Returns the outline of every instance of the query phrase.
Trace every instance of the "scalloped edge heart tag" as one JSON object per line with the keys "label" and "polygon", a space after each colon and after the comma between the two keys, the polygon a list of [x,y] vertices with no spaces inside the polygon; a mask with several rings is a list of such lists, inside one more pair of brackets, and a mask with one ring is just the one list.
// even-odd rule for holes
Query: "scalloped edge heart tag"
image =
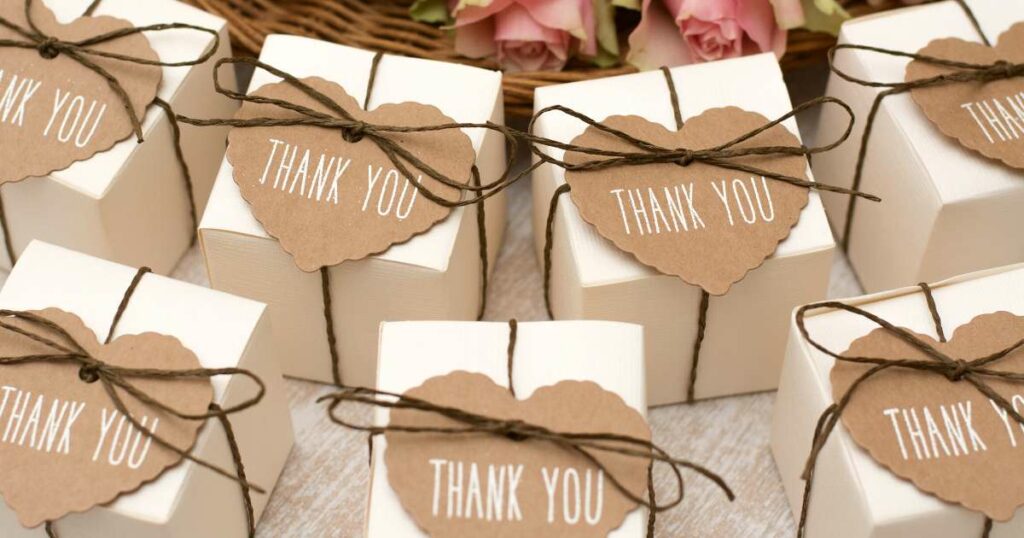
{"label": "scalloped edge heart tag", "polygon": [[[986,82],[965,82],[913,89],[910,93],[927,118],[945,135],[952,138],[964,147],[1017,169],[1024,169],[1024,76]],[[922,55],[977,64],[989,64],[1002,60],[1017,64],[1024,63],[1024,23],[1017,23],[1001,35],[994,47],[955,38],[935,39],[917,53]],[[909,63],[906,70],[906,80],[911,81],[952,72],[957,70],[916,60]]]}
{"label": "scalloped edge heart tag", "polygon": [[[132,126],[123,102],[102,76],[63,54],[48,60],[33,48],[0,47],[0,141],[0,185],[58,171],[105,151],[132,135]],[[163,74],[162,67],[84,55],[119,81],[139,118],[145,118],[147,108],[155,99]],[[41,0],[32,3],[32,19],[42,32],[65,41],[78,41],[109,32],[134,27],[130,22],[107,16],[78,18],[67,24],[61,24]],[[144,35],[135,34],[93,46],[93,50],[135,57],[157,62],[161,60]],[[23,27],[28,27],[23,1],[0,1],[0,16]],[[13,30],[0,26],[0,39],[26,40]]]}
{"label": "scalloped edge heart tag", "polygon": [[[594,226],[599,234],[645,265],[699,287],[713,295],[723,295],[750,271],[760,266],[791,233],[809,199],[807,188],[697,162],[687,164],[663,163],[623,166],[584,171],[567,171],[564,178],[571,188],[570,195],[584,220]],[[735,107],[710,109],[690,119],[676,132],[637,116],[610,116],[603,124],[664,148],[704,149],[726,143],[769,122],[764,116]],[[806,180],[808,162],[801,156],[752,156],[735,158],[737,162]],[[633,145],[590,126],[570,143],[577,146],[623,151],[638,151]],[[798,139],[780,124],[740,144],[738,149],[749,145],[801,147]],[[594,159],[584,153],[568,151],[564,160],[574,165]]]}
{"label": "scalloped edge heart tag", "polygon": [[[1021,452],[1024,448],[1024,429],[967,381],[952,382],[943,375],[898,368],[891,368],[875,375],[857,388],[842,416],[842,422],[856,444],[864,448],[873,459],[899,477],[911,482],[921,491],[985,514],[995,520],[1007,522],[1024,502],[1024,468],[1021,464]],[[954,359],[972,360],[999,351],[1024,338],[1024,318],[1005,312],[979,315],[955,331],[946,344],[924,335],[918,337]],[[935,360],[883,329],[876,329],[852,342],[843,356],[877,357],[892,359]],[[834,398],[843,395],[858,377],[874,365],[837,361],[830,375]],[[1024,385],[986,377],[985,382],[999,394],[1016,405],[1024,405]],[[1024,352],[1018,351],[991,365],[996,370],[1024,373]]]}
{"label": "scalloped edge heart tag", "polygon": [[[340,131],[310,126],[232,128],[226,157],[233,166],[233,177],[259,224],[293,257],[298,268],[307,272],[380,253],[427,231],[450,215],[451,209],[425,198],[367,135],[357,142],[347,142]],[[448,178],[470,181],[477,154],[468,136],[458,128],[391,135],[402,147]],[[357,119],[372,124],[392,126],[423,126],[447,124],[454,122],[434,106],[411,102],[383,105],[366,112],[340,85],[314,76],[301,80],[336,102]],[[252,95],[275,98],[329,113],[327,108],[289,84],[283,82],[264,85]],[[245,102],[235,116],[239,119],[300,117],[296,113],[273,105]],[[424,174],[414,178],[431,192],[454,203],[461,195],[460,191]]]}
{"label": "scalloped edge heart tag", "polygon": [[[182,461],[181,457],[137,431],[118,411],[101,382],[88,383],[80,378],[78,366],[66,363],[40,362],[0,366],[0,494],[24,527],[32,528],[72,513],[84,512],[139,489]],[[199,359],[175,337],[151,332],[120,336],[105,346],[99,343],[94,333],[74,314],[54,308],[35,312],[65,328],[91,355],[111,366],[181,370],[200,368]],[[186,414],[206,413],[214,395],[211,383],[204,379],[172,381],[136,378],[130,381],[151,397]],[[145,405],[121,389],[116,390],[135,419],[177,447],[188,452],[194,444],[203,421],[182,419]],[[0,329],[0,356],[8,357],[55,353],[52,348],[8,330]],[[47,330],[44,334],[58,342],[65,341],[58,333]],[[14,320],[9,324],[25,327],[25,322]]]}
{"label": "scalloped edge heart tag", "polygon": [[[384,456],[389,484],[414,522],[432,538],[456,538],[466,536],[538,536],[583,537],[604,536],[621,525],[626,515],[638,505],[616,489],[596,466],[579,455],[548,442],[532,440],[518,442],[495,435],[433,435],[387,432]],[[509,391],[482,374],[459,371],[432,378],[405,393],[409,396],[498,419],[518,419],[559,432],[594,433],[616,433],[649,440],[652,434],[643,416],[624,402],[621,397],[592,382],[564,381],[537,389],[527,398],[518,401]],[[611,453],[591,452],[631,493],[646,498],[648,460]],[[406,409],[391,409],[389,424],[418,427],[458,427],[457,423],[430,413]],[[449,481],[462,487],[459,497],[448,497]]]}

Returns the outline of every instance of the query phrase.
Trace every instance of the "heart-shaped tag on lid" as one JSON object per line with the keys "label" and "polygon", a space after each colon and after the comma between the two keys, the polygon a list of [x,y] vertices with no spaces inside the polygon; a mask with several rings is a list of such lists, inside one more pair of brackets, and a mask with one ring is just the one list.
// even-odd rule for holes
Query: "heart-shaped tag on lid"
{"label": "heart-shaped tag on lid", "polygon": [[[595,226],[598,233],[644,264],[700,287],[712,295],[721,295],[774,252],[796,224],[810,196],[805,187],[695,161],[687,163],[662,163],[634,164],[587,170],[568,170],[565,175],[573,201],[584,220]],[[601,123],[662,148],[708,149],[724,144],[764,126],[770,121],[761,115],[734,107],[710,109],[687,121],[681,130],[673,131],[638,116],[611,116]],[[807,159],[798,155],[762,155],[731,158],[736,162],[799,179],[807,179]],[[642,151],[627,141],[592,126],[572,141],[572,145],[603,150],[633,152]],[[782,125],[776,125],[734,146],[738,150],[753,146],[776,146],[801,147],[799,140]],[[593,155],[568,150],[564,161],[575,166],[595,159]]]}
{"label": "heart-shaped tag on lid", "polygon": [[[1024,468],[1021,464],[1021,451],[1024,447],[1024,427],[967,379],[952,380],[940,372],[926,372],[904,368],[889,368],[860,383],[842,415],[842,422],[853,439],[877,461],[896,475],[912,482],[922,491],[982,513],[995,520],[1008,521],[1024,502]],[[972,361],[1006,349],[1024,339],[1024,318],[1005,312],[977,316],[969,323],[958,328],[946,344],[927,336],[915,335],[921,340],[954,360]],[[851,343],[843,357],[871,357],[889,360],[936,361],[905,340],[884,329],[877,329]],[[830,373],[834,398],[840,399],[858,379],[875,365],[838,361]],[[1024,411],[1024,384],[990,376],[981,376],[985,384],[1020,411]],[[993,370],[1024,375],[1024,351],[1018,350],[988,366]]]}
{"label": "heart-shaped tag on lid", "polygon": [[[1018,76],[987,81],[956,82],[911,89],[911,95],[924,113],[942,133],[957,140],[963,146],[1015,168],[1024,168],[1024,77]],[[1024,64],[1024,23],[1017,23],[999,37],[997,44],[992,47],[955,38],[936,39],[919,51],[920,55],[977,65],[992,65],[1004,61],[1007,66]],[[962,68],[938,65],[929,61],[916,60],[909,63],[906,70],[907,82],[965,70]]]}
{"label": "heart-shaped tag on lid", "polygon": [[[98,70],[105,71],[121,85],[139,119],[145,116],[147,106],[153,102],[162,77],[162,67],[103,57],[79,51],[73,52],[0,45],[0,141],[0,184],[48,174],[109,149],[132,134],[133,127],[124,103],[111,84]],[[130,22],[107,16],[78,18],[67,24],[61,24],[41,0],[30,2],[31,25],[26,16],[26,3],[20,0],[0,1],[0,17],[24,31],[34,33],[31,23],[44,35],[65,42],[78,42],[115,31],[133,28]],[[155,62],[160,60],[145,36],[139,32],[89,46],[89,50]],[[6,25],[0,25],[0,39],[21,43],[32,42],[23,35]]]}
{"label": "heart-shaped tag on lid", "polygon": [[[397,157],[412,177],[411,182],[370,135],[352,135],[341,130],[304,125],[235,128],[230,132],[227,156],[233,167],[233,176],[255,217],[294,259],[299,268],[306,272],[379,253],[428,230],[451,213],[451,209],[423,196],[412,181],[437,196],[452,203],[460,200],[461,190],[441,183],[401,156]],[[449,128],[425,131],[380,133],[442,176],[468,185],[477,154],[468,136],[458,128]],[[367,112],[337,83],[314,77],[300,80],[351,114],[358,121],[378,126],[413,127],[453,124],[437,107],[411,102],[382,105]],[[260,87],[253,96],[282,100],[321,112],[333,118],[338,114],[292,84],[281,82]],[[249,120],[257,118],[286,119],[305,118],[301,114],[273,104],[245,102],[235,118]]]}
{"label": "heart-shaped tag on lid", "polygon": [[[587,451],[607,469],[602,471],[585,457],[553,442],[535,439],[516,441],[503,436],[482,434],[428,434],[387,431],[384,457],[389,483],[416,524],[433,538],[475,536],[512,537],[553,536],[576,537],[604,536],[621,525],[627,514],[638,506],[610,483],[610,474],[637,498],[646,498],[648,459],[632,457],[612,452]],[[528,398],[520,401],[485,375],[458,371],[432,378],[403,395],[499,420],[518,420],[553,431],[569,433],[613,433],[649,441],[651,434],[645,419],[618,396],[591,382],[565,381],[538,389]],[[430,428],[459,428],[461,424],[442,416],[418,410],[391,408],[389,427]]]}
{"label": "heart-shaped tag on lid", "polygon": [[[181,456],[165,448],[140,431],[119,411],[103,382],[82,369],[73,361],[28,362],[0,365],[0,496],[15,512],[21,525],[29,528],[109,502],[150,482],[181,461]],[[185,370],[200,368],[198,358],[175,337],[154,333],[120,336],[107,345],[99,344],[94,333],[75,315],[53,308],[35,312],[67,332],[87,353],[109,367]],[[214,395],[208,379],[186,379],[163,380],[152,377],[132,377],[129,381],[141,392],[182,414],[201,415],[207,412]],[[151,432],[185,452],[191,450],[203,421],[181,419],[129,395],[122,387],[114,388],[132,417]],[[10,330],[0,328],[0,357],[46,356],[62,353],[50,346]],[[4,319],[7,323],[66,346],[67,338],[53,329],[19,319]]]}

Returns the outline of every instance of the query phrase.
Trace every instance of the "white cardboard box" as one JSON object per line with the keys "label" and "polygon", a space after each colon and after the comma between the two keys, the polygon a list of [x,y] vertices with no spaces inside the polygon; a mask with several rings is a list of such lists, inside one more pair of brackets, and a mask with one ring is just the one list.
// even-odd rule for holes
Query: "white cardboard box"
{"label": "white cardboard box", "polygon": [[[1024,261],[1024,235],[1009,231],[1024,228],[1024,174],[963,147],[936,129],[908,93],[885,97],[873,128],[860,189],[882,197],[879,204],[858,200],[850,235],[849,258],[864,288],[870,292],[941,279],[976,270]],[[851,20],[843,25],[840,43],[874,46],[914,53],[936,38],[955,37],[980,43],[980,37],[963,10],[953,1],[910,7]],[[826,94],[842,99],[853,107],[859,119],[850,141],[834,151],[814,157],[814,172],[821,182],[850,188],[865,121],[872,102],[882,88],[867,88],[831,75]],[[903,82],[908,59],[849,49],[837,52],[836,66],[849,74],[869,81]],[[1024,3],[999,0],[966,0],[993,44],[1001,33],[1024,18]],[[822,197],[837,238],[843,236],[849,199],[827,193]],[[828,140],[840,131],[842,118],[834,112],[821,115],[816,133]]]}
{"label": "white cardboard box", "polygon": [[[292,446],[293,435],[285,388],[274,352],[264,304],[151,274],[143,277],[115,331],[115,336],[152,331],[175,336],[198,357],[204,368],[240,367],[250,370],[264,381],[268,392],[257,406],[230,416],[249,481],[267,491],[266,495],[252,492],[256,518],[260,517]],[[113,536],[140,538],[234,537],[246,535],[246,521],[239,484],[186,460],[151,482],[109,504],[57,520],[56,529],[61,536],[80,538],[109,538]],[[103,340],[125,291],[136,273],[134,269],[40,242],[31,243],[0,291],[0,308],[22,310],[57,307],[77,315]],[[226,469],[235,468],[224,431],[218,420],[210,420],[201,428],[192,454]],[[223,407],[233,406],[254,395],[255,384],[238,376],[213,377],[214,400]],[[42,527],[26,531],[6,505],[0,502],[0,536],[7,538],[39,538],[47,536]]]}
{"label": "white cardboard box", "polygon": [[[475,207],[458,208],[429,231],[380,254],[330,267],[334,323],[343,382],[350,385],[373,386],[376,370],[378,325],[387,320],[434,319],[475,320],[481,300],[481,268]],[[331,383],[331,362],[326,335],[320,272],[305,273],[256,220],[233,179],[231,164],[224,160],[199,230],[212,287],[265,302],[277,332],[279,349],[289,350],[281,365],[286,375]],[[370,109],[384,103],[414,101],[434,105],[457,122],[503,122],[501,73],[447,63],[394,56],[382,57],[370,102]],[[374,53],[302,37],[275,35],[266,40],[260,60],[298,77],[318,76],[338,83],[360,103],[364,101]],[[491,130],[465,129],[477,153],[477,162],[484,184],[496,180],[506,165],[504,138]],[[488,253],[491,268],[503,238],[506,209],[503,193],[485,202]],[[272,75],[258,70],[250,85],[250,91],[277,80]]]}
{"label": "white cardboard box", "polygon": [[[636,325],[611,322],[570,321],[519,323],[514,359],[513,376],[517,399],[528,399],[536,389],[565,380],[591,381],[622,397],[627,404],[646,417],[642,328]],[[509,327],[507,323],[457,322],[394,322],[382,324],[380,332],[380,354],[377,389],[400,394],[421,384],[428,379],[458,370],[484,374],[501,386],[508,386],[507,353]],[[375,439],[365,527],[366,538],[409,538],[426,536],[404,510],[397,495],[388,483],[384,454],[387,449],[386,440],[379,436]],[[639,508],[627,515],[621,527],[609,534],[610,538],[641,537],[645,535],[647,516],[645,509]],[[381,426],[388,424],[388,410],[379,407],[374,414],[374,423]]]}
{"label": "white cardboard box", "polygon": [[[168,274],[189,246],[195,229],[190,214],[185,181],[176,158],[170,121],[163,109],[150,104],[142,123],[145,142],[140,145],[132,136],[104,152],[43,177],[30,178],[3,186],[2,197],[16,256],[35,238],[107,259],[135,266],[148,265],[159,273]],[[237,108],[236,103],[214,93],[213,66],[218,59],[232,55],[225,20],[175,0],[103,0],[94,14],[108,15],[127,20],[137,26],[177,22],[200,26],[220,32],[220,48],[208,62],[194,67],[165,67],[157,96],[171,104],[177,113],[198,117],[230,117]],[[182,125],[183,153],[191,171],[198,215],[202,214],[218,165],[224,152],[225,127],[201,128]],[[214,42],[212,35],[192,30],[172,30],[145,34],[162,61],[174,62],[199,58]],[[91,1],[87,0],[42,0],[64,23],[80,16]],[[237,86],[232,72],[221,77],[228,88]],[[6,252],[0,247],[0,267],[11,267]]]}
{"label": "white cardboard box", "polygon": [[[855,443],[840,422],[819,455],[813,486],[807,531],[808,538],[896,538],[901,537],[958,538],[981,535],[983,515],[922,492],[911,483],[892,474]],[[824,409],[834,401],[829,376],[835,359],[814,348],[801,337],[793,319],[791,325],[785,363],[774,410],[771,447],[795,518],[799,517],[804,484],[800,477],[807,459],[816,422]],[[947,336],[980,314],[1002,311],[1024,316],[1024,266],[1018,265],[958,277],[933,285],[933,293]],[[852,299],[846,302],[920,334],[936,336],[935,326],[921,289],[915,286]],[[856,339],[878,327],[865,318],[842,311],[821,311],[807,315],[806,327],[814,339],[831,350],[841,354]],[[1009,538],[1024,535],[1024,518],[1019,514],[1007,523],[995,523],[991,538]]]}
{"label": "white cardboard box", "polygon": [[[673,276],[662,275],[618,249],[583,220],[567,194],[561,198],[555,221],[551,287],[552,309],[556,319],[605,319],[643,324],[645,331],[646,367],[648,374],[647,392],[650,405],[679,402],[686,398],[701,291]],[[819,197],[813,190],[796,226],[774,254],[722,297],[712,297],[696,384],[697,399],[775,389],[785,343],[784,333],[789,312],[797,305],[825,298],[834,246]],[[771,53],[730,60],[675,68],[671,72],[680,97],[680,106],[684,120],[710,108],[734,105],[774,119],[793,109],[777,61]],[[675,122],[666,81],[660,70],[636,74],[540,88],[536,93],[535,110],[561,103],[599,121],[611,115],[637,115],[674,129]],[[564,169],[546,164],[533,173],[534,229],[538,259],[542,259],[545,225],[551,195],[564,181]],[[536,134],[567,143],[586,129],[583,122],[551,112],[537,121]],[[797,125],[792,119],[783,124],[798,137]],[[560,159],[564,151],[548,149],[553,156]]]}

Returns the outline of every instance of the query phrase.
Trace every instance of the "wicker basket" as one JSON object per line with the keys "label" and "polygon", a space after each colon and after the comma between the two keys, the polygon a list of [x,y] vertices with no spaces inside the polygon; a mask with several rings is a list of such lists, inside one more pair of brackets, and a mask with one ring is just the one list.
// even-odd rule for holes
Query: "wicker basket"
{"label": "wicker basket", "polygon": [[[411,20],[407,9],[412,0],[187,0],[202,9],[218,14],[229,21],[235,53],[257,55],[266,36],[275,33],[304,35],[352,46],[398,54],[496,68],[492,61],[468,59],[455,53],[449,31]],[[528,117],[532,114],[534,89],[541,86],[616,75],[636,71],[629,65],[606,68],[596,68],[572,64],[560,72],[528,72],[507,74],[503,80],[507,118]],[[781,62],[786,71],[825,61],[826,52],[835,42],[835,38],[827,34],[797,30],[789,33],[787,52]],[[862,0],[853,0],[845,7],[855,16],[893,7],[892,3],[880,6],[869,6]]]}

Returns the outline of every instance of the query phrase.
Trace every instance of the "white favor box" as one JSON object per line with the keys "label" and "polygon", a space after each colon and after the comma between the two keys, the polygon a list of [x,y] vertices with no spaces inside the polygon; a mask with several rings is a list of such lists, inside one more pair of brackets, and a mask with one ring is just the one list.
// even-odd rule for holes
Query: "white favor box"
{"label": "white favor box", "polygon": [[[254,372],[266,385],[266,396],[257,406],[229,415],[249,481],[268,493],[251,492],[257,522],[294,443],[286,390],[275,357],[263,304],[152,274],[145,276],[134,293],[113,336],[151,331],[175,336],[198,357],[203,368],[240,367]],[[55,523],[59,535],[77,538],[107,538],[115,536],[142,538],[232,537],[246,535],[246,518],[238,483],[185,460],[151,482],[107,505],[64,517]],[[30,244],[0,291],[0,308],[22,310],[56,307],[78,315],[103,341],[116,310],[137,270],[40,242]],[[224,429],[218,420],[212,418],[201,428],[192,455],[231,471],[235,470]],[[256,384],[239,376],[219,376],[212,378],[215,402],[226,408],[240,403],[255,394]],[[0,501],[0,536],[7,538],[45,538],[44,528],[23,529],[10,509]],[[0,366],[0,381],[5,376]]]}
{"label": "white favor box", "polygon": [[[551,282],[551,306],[556,319],[607,319],[642,324],[645,329],[646,369],[648,373],[647,393],[650,405],[685,401],[697,328],[701,290],[674,276],[664,276],[613,245],[583,220],[568,195],[562,195],[556,215]],[[784,330],[792,307],[825,297],[834,245],[818,195],[813,190],[799,221],[774,254],[721,297],[711,297],[706,335],[700,357],[695,397],[702,398],[775,389],[785,343]],[[684,120],[713,107],[736,106],[774,119],[793,109],[775,56],[764,54],[731,60],[675,68],[671,71]],[[600,121],[611,115],[637,115],[675,130],[675,122],[667,84],[661,70],[630,75],[541,88],[536,92],[535,111],[559,103]],[[545,223],[552,194],[564,181],[564,169],[546,164],[533,173],[534,229],[538,259],[543,259]],[[543,115],[536,125],[536,134],[567,143],[585,130],[585,123],[556,112]],[[795,120],[783,124],[795,135],[799,136]],[[565,152],[548,148],[551,155],[561,159]]]}
{"label": "white favor box", "polygon": [[[3,185],[2,198],[16,256],[35,238],[100,257],[133,266],[150,265],[157,273],[168,274],[189,246],[194,232],[184,176],[175,155],[171,124],[162,108],[150,104],[142,121],[145,143],[139,144],[133,135],[106,151],[45,176]],[[197,117],[231,117],[238,105],[214,92],[213,70],[216,60],[232,55],[225,20],[175,0],[102,0],[95,15],[120,17],[136,26],[180,22],[219,31],[220,47],[208,62],[194,67],[165,67],[157,96],[171,104],[176,113]],[[182,148],[191,172],[198,215],[202,214],[223,151],[227,128],[182,126]],[[161,61],[174,62],[196,59],[214,43],[212,35],[185,29],[145,33]],[[63,23],[81,16],[90,0],[37,0],[45,3]],[[227,87],[236,88],[234,73],[227,72],[221,77]],[[11,264],[4,249],[0,247],[0,267],[9,268]],[[105,84],[97,75],[97,84]]]}
{"label": "white favor box", "polygon": [[[981,535],[983,515],[922,492],[911,483],[891,473],[855,444],[841,423],[833,432],[819,456],[812,492],[807,533],[808,538],[894,538],[901,537],[958,538]],[[799,518],[804,482],[800,478],[807,460],[816,423],[821,413],[834,401],[829,377],[835,359],[815,349],[800,336],[794,320],[791,325],[785,363],[775,404],[771,446],[794,516]],[[946,336],[981,314],[1004,311],[1024,316],[1024,264],[954,278],[933,286],[933,293]],[[936,337],[936,330],[921,289],[915,286],[853,299],[846,302],[915,332]],[[806,316],[806,327],[813,338],[830,350],[841,354],[855,340],[879,327],[865,318],[842,311],[819,310]],[[1024,517],[1018,516],[1006,523],[995,523],[991,538],[1009,538],[1024,535]]]}
{"label": "white favor box", "polygon": [[[940,132],[907,93],[885,97],[873,128],[860,189],[882,197],[882,203],[857,200],[850,237],[849,258],[864,288],[870,292],[946,278],[963,273],[1024,261],[1024,236],[1010,231],[1024,228],[1024,173],[960,146],[958,142]],[[913,53],[937,38],[954,37],[975,42],[982,41],[962,8],[952,1],[905,8],[849,21],[842,26],[840,43],[866,45]],[[844,100],[853,107],[859,119],[850,141],[831,152],[813,157],[814,171],[821,182],[846,187],[852,186],[858,151],[870,105],[883,88],[869,88],[848,82],[832,73],[826,93]],[[876,82],[903,82],[909,59],[848,49],[837,52],[835,66],[853,76]],[[1024,21],[1024,3],[999,0],[966,0],[992,43],[1015,22]],[[822,197],[836,235],[843,236],[849,199],[826,192]],[[834,137],[843,129],[840,112],[821,115],[816,133],[825,141]]]}
{"label": "white favor box", "polygon": [[[426,232],[375,256],[330,267],[334,323],[343,382],[350,385],[374,386],[378,325],[387,320],[433,319],[476,320],[481,298],[481,266],[475,206],[454,209],[449,217]],[[232,177],[232,168],[225,158],[199,230],[212,287],[268,303],[280,347],[290,353],[282,365],[286,375],[324,382],[332,382],[330,355],[326,335],[321,276],[319,272],[304,273],[253,216]],[[385,55],[380,62],[369,105],[370,110],[384,103],[412,101],[433,105],[457,122],[503,122],[501,73],[448,63]],[[275,35],[267,38],[259,60],[299,77],[319,76],[339,84],[360,103],[364,102],[374,53],[302,37]],[[505,140],[499,133],[479,129],[465,129],[477,153],[477,162],[484,184],[496,180],[505,166]],[[503,237],[506,208],[503,193],[485,202],[488,256],[492,268]],[[259,69],[250,84],[250,91],[279,79]],[[337,229],[338,235],[358,231]]]}
{"label": "white favor box", "polygon": [[[591,381],[622,397],[627,404],[646,417],[642,328],[633,324],[593,321],[519,323],[513,362],[513,382],[518,399],[528,399],[536,389],[566,380]],[[401,393],[418,386],[430,378],[458,371],[486,374],[498,385],[508,387],[507,349],[510,329],[507,323],[457,322],[393,322],[381,324],[377,390]],[[400,499],[389,484],[384,456],[387,446],[384,436],[377,436],[374,441],[371,479],[365,526],[366,538],[409,538],[426,536],[402,507]],[[628,514],[620,527],[609,534],[609,538],[645,537],[647,516],[642,506]],[[381,427],[388,423],[389,411],[379,407],[374,414],[374,423]]]}

